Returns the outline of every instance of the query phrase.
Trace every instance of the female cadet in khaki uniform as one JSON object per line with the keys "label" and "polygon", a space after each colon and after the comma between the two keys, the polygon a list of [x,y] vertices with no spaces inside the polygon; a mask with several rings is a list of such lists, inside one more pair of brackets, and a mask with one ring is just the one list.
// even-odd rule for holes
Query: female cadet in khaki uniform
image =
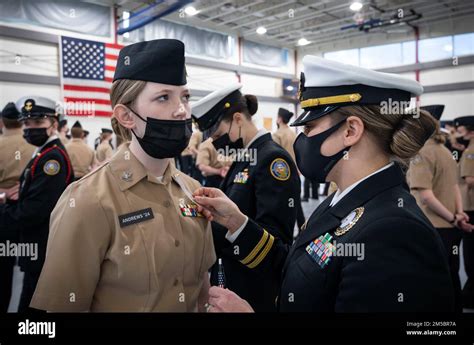
{"label": "female cadet in khaki uniform", "polygon": [[194,180],[179,171],[169,162],[187,146],[191,133],[190,109],[184,61],[184,44],[177,40],[161,39],[129,45],[120,51],[111,94],[114,115],[124,130],[129,129],[133,135],[131,143],[122,146],[110,161],[72,185],[62,196],[52,214],[51,227],[46,261],[31,307],[52,311],[95,311],[100,312],[127,311],[188,312],[202,310],[209,286],[208,270],[215,261],[215,256],[210,225],[196,210],[195,204],[186,196],[200,185]]}
{"label": "female cadet in khaki uniform", "polygon": [[[294,145],[298,167],[303,175],[319,182],[335,181],[339,189],[320,204],[308,221],[305,229],[291,247],[272,237],[267,229],[247,218],[222,191],[211,188],[202,188],[195,192],[196,201],[205,207],[204,214],[228,229],[227,239],[233,244],[223,251],[238,263],[253,265],[258,273],[273,270],[277,274],[281,273],[278,306],[280,311],[337,312],[454,311],[453,288],[445,251],[438,234],[418,206],[406,185],[405,177],[398,163],[393,161],[410,159],[418,152],[436,128],[436,121],[425,113],[418,116],[399,112],[412,96],[422,94],[422,86],[415,81],[398,76],[334,62],[313,56],[304,56],[300,89],[300,103],[305,112],[291,125],[305,126],[304,132],[299,135]],[[252,311],[248,304],[231,291],[214,286],[210,290],[209,311]],[[388,100],[398,108],[387,106]],[[236,246],[240,252],[230,252]]]}
{"label": "female cadet in khaki uniform", "polygon": [[[459,269],[459,262],[460,242],[462,238],[462,229],[469,229],[468,221],[469,217],[463,210],[462,200],[458,182],[457,164],[451,153],[445,146],[446,136],[440,132],[439,125],[432,138],[428,139],[426,143],[415,158],[411,161],[407,175],[407,179],[411,192],[415,197],[419,206],[439,233],[445,247],[455,289],[456,305],[458,311],[462,310],[460,297],[461,287],[458,273]],[[422,107],[420,111],[430,110],[430,114],[438,120],[440,119],[444,106],[427,106],[430,108]]]}
{"label": "female cadet in khaki uniform", "polygon": [[[457,131],[463,139],[469,142],[461,157],[459,164],[460,185],[464,209],[468,215],[470,224],[474,225],[474,116],[465,116],[453,120]],[[465,268],[467,279],[462,291],[463,308],[474,309],[474,231],[463,233],[463,255]]]}

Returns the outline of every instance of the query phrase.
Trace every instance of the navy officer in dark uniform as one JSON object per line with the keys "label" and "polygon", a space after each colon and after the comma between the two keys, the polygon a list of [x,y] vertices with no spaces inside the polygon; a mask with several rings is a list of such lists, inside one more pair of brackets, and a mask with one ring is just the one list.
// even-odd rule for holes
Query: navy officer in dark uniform
{"label": "navy officer in dark uniform", "polygon": [[19,256],[20,269],[24,272],[23,288],[20,300],[19,312],[31,311],[29,304],[35,289],[44,262],[49,231],[50,214],[62,193],[70,182],[74,180],[74,176],[70,161],[65,149],[57,135],[58,121],[59,115],[57,111],[55,102],[44,97],[28,96],[17,101],[17,108],[21,109],[20,121],[24,122],[24,138],[31,144],[37,147],[32,158],[21,175],[20,180],[19,198],[17,203],[0,205],[0,241],[7,241],[19,237],[19,243],[25,245],[36,247],[30,250],[30,256]]}
{"label": "navy officer in dark uniform", "polygon": [[[263,129],[259,131],[250,118],[256,113],[258,106],[256,97],[252,95],[244,95],[240,92],[241,84],[235,84],[207,95],[192,106],[192,113],[205,139],[211,136],[218,153],[234,157],[234,161],[221,185],[222,191],[237,204],[241,211],[267,231],[269,241],[273,242],[277,239],[288,245],[292,243],[297,207],[300,202],[300,184],[296,165],[287,151],[273,141],[270,133]],[[255,270],[264,256],[255,251],[242,258],[241,262],[235,261],[232,253],[240,248],[235,248],[226,236],[227,230],[218,224],[213,222],[213,236],[217,256],[222,259],[225,276],[225,286],[245,297],[256,311],[276,311],[275,302],[279,288],[278,277],[272,270],[261,272]],[[211,285],[219,285],[218,264],[211,271]],[[270,250],[270,245],[262,242],[258,246],[264,252]]]}
{"label": "navy officer in dark uniform", "polygon": [[[202,210],[206,216],[227,228],[233,241],[232,246],[241,249],[237,255],[224,247],[224,254],[238,262],[255,251],[263,258],[254,269],[259,270],[273,269],[281,273],[278,303],[280,311],[338,312],[454,311],[454,292],[446,257],[441,239],[410,193],[398,161],[406,161],[416,154],[436,128],[435,120],[425,113],[404,113],[412,95],[420,95],[423,89],[419,83],[402,77],[342,64],[307,55],[303,60],[304,70],[300,86],[300,103],[305,112],[292,124],[306,127],[294,144],[297,165],[304,176],[319,182],[334,181],[339,189],[322,203],[311,216],[299,237],[291,247],[279,240],[269,241],[269,232],[259,224],[246,218],[221,191],[210,188],[202,188],[195,192],[196,201],[207,208]],[[230,290],[211,287],[208,311],[253,311],[245,301]]]}

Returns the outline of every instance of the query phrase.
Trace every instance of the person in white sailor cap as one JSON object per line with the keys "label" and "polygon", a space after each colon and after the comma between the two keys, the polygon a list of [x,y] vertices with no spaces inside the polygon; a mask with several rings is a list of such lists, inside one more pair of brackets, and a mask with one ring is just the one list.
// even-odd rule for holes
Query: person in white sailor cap
{"label": "person in white sailor cap", "polygon": [[23,123],[23,136],[27,142],[36,147],[33,155],[20,176],[18,201],[6,204],[0,206],[0,242],[5,241],[27,243],[36,246],[38,252],[36,257],[30,256],[19,257],[19,265],[24,274],[22,291],[18,309],[19,312],[29,312],[34,311],[29,305],[37,284],[45,260],[48,236],[50,228],[50,215],[64,190],[74,179],[74,174],[69,157],[57,134],[59,115],[57,105],[53,100],[39,96],[26,96],[19,99],[16,103],[16,108],[20,110],[19,121]]}
{"label": "person in white sailor cap", "polygon": [[[289,153],[273,141],[270,133],[263,129],[259,131],[252,121],[252,116],[256,113],[258,106],[257,98],[252,95],[242,95],[240,90],[242,85],[236,83],[210,94],[192,105],[192,114],[205,138],[212,138],[212,142],[218,152],[224,155],[235,155],[234,161],[220,187],[223,193],[235,203],[240,211],[248,217],[247,223],[254,223],[268,230],[259,245],[259,250],[249,254],[239,262],[234,259],[232,237],[226,236],[227,229],[217,223],[212,223],[214,243],[218,257],[222,258],[226,279],[225,286],[243,297],[258,311],[276,311],[275,298],[277,297],[279,285],[278,276],[270,272],[262,274],[259,268],[263,258],[263,253],[269,251],[277,237],[283,244],[292,244],[297,206],[300,201],[300,183],[296,166]],[[211,271],[211,285],[219,285],[219,267],[215,264]]]}
{"label": "person in white sailor cap", "polygon": [[[294,146],[298,167],[304,176],[321,182],[334,181],[339,189],[322,202],[306,223],[306,227],[291,247],[276,238],[269,249],[261,253],[260,271],[273,270],[281,276],[278,304],[280,311],[342,312],[454,311],[454,293],[446,255],[439,235],[417,205],[406,184],[400,163],[414,156],[436,129],[436,121],[424,112],[411,114],[402,113],[412,96],[421,94],[423,89],[418,82],[393,75],[347,65],[307,55],[303,60],[304,72],[301,77],[300,102],[304,112],[292,125],[304,126],[304,132],[299,135]],[[239,248],[239,253],[234,255],[235,261],[244,261],[249,254],[261,249],[261,243],[268,233],[266,228],[254,222],[245,222],[245,217],[221,191],[200,189],[195,193],[205,216],[227,227],[233,239],[232,248]],[[238,294],[213,286],[210,290],[209,311],[252,311],[249,306]]]}

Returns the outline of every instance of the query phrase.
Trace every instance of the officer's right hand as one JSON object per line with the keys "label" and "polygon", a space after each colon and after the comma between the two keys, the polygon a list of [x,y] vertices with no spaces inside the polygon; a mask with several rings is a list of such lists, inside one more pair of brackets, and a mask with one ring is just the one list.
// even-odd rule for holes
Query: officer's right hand
{"label": "officer's right hand", "polygon": [[193,194],[194,199],[198,204],[198,211],[204,215],[209,221],[215,221],[228,229],[232,233],[241,227],[248,218],[239,210],[238,206],[223,193],[219,188],[200,187]]}

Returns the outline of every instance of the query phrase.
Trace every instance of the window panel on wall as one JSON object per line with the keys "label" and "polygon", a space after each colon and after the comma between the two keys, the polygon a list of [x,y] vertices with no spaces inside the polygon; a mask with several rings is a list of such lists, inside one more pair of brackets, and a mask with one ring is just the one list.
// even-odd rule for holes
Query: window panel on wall
{"label": "window panel on wall", "polygon": [[0,1],[0,20],[17,24],[25,23],[25,24],[70,31],[91,35],[109,37],[111,36],[111,21],[112,19],[110,7],[103,6],[91,3],[70,0],[52,1],[23,0],[21,1]]}
{"label": "window panel on wall", "polygon": [[467,33],[469,34],[455,35],[454,38],[454,56],[473,55],[474,55],[474,33]]}
{"label": "window panel on wall", "polygon": [[443,36],[445,37],[440,37],[421,40],[419,42],[419,61],[423,62],[447,59],[451,58],[453,54],[453,43],[452,36]]}
{"label": "window panel on wall", "polygon": [[343,63],[359,66],[359,49],[352,49],[348,50],[339,51],[324,53],[324,58]]}
{"label": "window panel on wall", "polygon": [[406,42],[402,42],[402,64],[404,65],[411,64],[415,64],[416,62],[416,48],[415,41],[410,41]]}
{"label": "window panel on wall", "polygon": [[265,45],[250,41],[244,40],[243,43],[243,62],[270,67],[274,67],[287,66],[289,62],[288,50],[270,46]]}
{"label": "window panel on wall", "polygon": [[390,67],[402,65],[402,48],[400,43],[384,45],[362,48],[360,50],[360,66],[366,68],[374,69]]}

